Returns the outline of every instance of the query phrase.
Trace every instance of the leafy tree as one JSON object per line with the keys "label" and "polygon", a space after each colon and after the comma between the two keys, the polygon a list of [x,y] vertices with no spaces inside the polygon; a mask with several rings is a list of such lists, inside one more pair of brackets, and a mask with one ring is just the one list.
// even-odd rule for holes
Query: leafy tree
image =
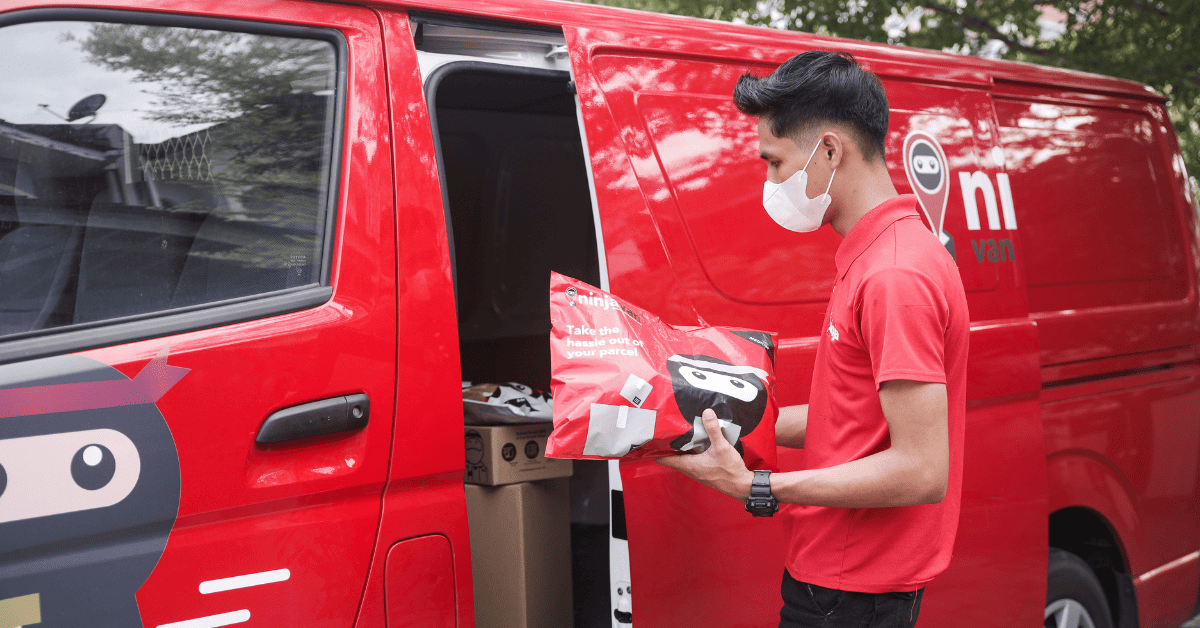
{"label": "leafy tree", "polygon": [[235,32],[122,24],[94,23],[84,37],[66,35],[65,39],[77,42],[89,62],[116,71],[132,73],[131,81],[153,85],[152,93],[158,99],[153,109],[143,113],[151,119],[182,124],[195,124],[225,122],[260,109],[264,103],[278,100],[280,96],[296,92],[302,87],[321,89],[329,86],[332,54],[329,44],[310,40],[249,35]]}
{"label": "leafy tree", "polygon": [[335,80],[335,54],[328,42],[221,31],[126,24],[94,23],[85,34],[63,37],[78,46],[86,61],[143,85],[153,99],[140,113],[143,117],[180,128],[180,135],[158,143],[137,146],[140,159],[153,174],[168,210],[224,215],[230,228],[205,256],[247,268],[280,269],[296,264],[308,267],[316,231],[322,222],[321,192],[329,150]]}
{"label": "leafy tree", "polygon": [[206,130],[181,136],[153,148],[172,159],[190,159],[202,152],[224,194],[238,199],[236,210],[266,222],[309,221],[320,185],[333,81],[333,49],[328,43],[302,39],[262,36],[233,32],[125,24],[94,23],[85,36],[64,37],[77,44],[89,63],[127,75],[132,82],[144,84],[155,100],[141,112],[144,117],[182,127],[209,125]]}
{"label": "leafy tree", "polygon": [[[1195,0],[583,0],[602,4],[805,31],[835,36],[1031,62],[1098,73],[1147,83],[1169,98],[1168,110],[1181,143],[1194,191],[1200,174],[1200,37],[1200,3]],[[1048,31],[1039,21],[1047,10],[1065,18],[1061,32]]]}

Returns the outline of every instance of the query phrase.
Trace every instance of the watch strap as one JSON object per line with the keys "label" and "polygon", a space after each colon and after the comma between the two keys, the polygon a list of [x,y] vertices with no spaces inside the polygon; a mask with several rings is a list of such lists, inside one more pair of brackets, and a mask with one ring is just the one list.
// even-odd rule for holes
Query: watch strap
{"label": "watch strap", "polygon": [[772,497],[769,478],[771,472],[767,470],[756,470],[751,484],[750,493],[750,497]]}

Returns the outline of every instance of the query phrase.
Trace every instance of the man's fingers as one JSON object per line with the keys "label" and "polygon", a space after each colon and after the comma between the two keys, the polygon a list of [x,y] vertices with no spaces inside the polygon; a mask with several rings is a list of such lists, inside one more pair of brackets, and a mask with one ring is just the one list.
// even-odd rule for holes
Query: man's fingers
{"label": "man's fingers", "polygon": [[668,456],[656,458],[656,462],[661,465],[678,470],[680,469],[679,460],[685,457],[677,454],[673,456]]}
{"label": "man's fingers", "polygon": [[697,479],[696,471],[698,462],[696,455],[683,454],[656,458],[656,462],[660,465],[673,469],[693,479]]}
{"label": "man's fingers", "polygon": [[[700,458],[706,454],[700,454],[668,456],[655,459],[657,463],[694,477],[693,471],[700,462]],[[702,423],[711,444],[705,453],[715,444],[722,441],[727,447],[729,444],[721,429],[720,423],[714,411],[707,408],[702,414]]]}
{"label": "man's fingers", "polygon": [[723,441],[728,444],[721,429],[720,423],[715,412],[711,409],[706,409],[702,414],[702,423],[709,437],[710,443],[710,447],[715,446],[718,442]]}

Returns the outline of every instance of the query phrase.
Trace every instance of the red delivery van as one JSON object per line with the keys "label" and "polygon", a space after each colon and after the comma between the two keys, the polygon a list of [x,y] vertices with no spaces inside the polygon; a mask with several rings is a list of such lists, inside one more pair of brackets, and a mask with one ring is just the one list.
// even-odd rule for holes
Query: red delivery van
{"label": "red delivery van", "polygon": [[[892,109],[886,156],[898,190],[918,193],[930,226],[956,258],[967,291],[972,325],[961,524],[952,565],[928,587],[922,627],[1022,625],[1170,628],[1195,615],[1200,584],[1200,312],[1197,301],[1200,230],[1181,155],[1160,95],[1142,85],[1089,74],[550,0],[420,0],[329,3],[294,0],[5,0],[0,11],[0,482],[0,626],[292,627],[471,626],[516,607],[517,626],[765,626],[777,622],[783,539],[778,521],[750,518],[739,504],[652,463],[576,462],[572,477],[491,487],[470,500],[463,471],[481,466],[484,436],[464,437],[462,383],[514,382],[549,391],[547,286],[551,269],[600,287],[679,325],[706,322],[776,332],[779,403],[805,404],[839,239],[830,229],[802,235],[777,228],[763,210],[755,120],[735,111],[730,89],[743,72],[765,73],[805,49],[848,50],[883,80]],[[491,548],[567,537],[541,560],[494,571],[472,566]],[[527,508],[515,527],[478,505],[498,500]],[[804,467],[804,450],[779,450],[783,469]],[[501,455],[539,455],[536,439]],[[547,581],[564,591],[545,614]],[[495,593],[520,580],[518,596]]]}

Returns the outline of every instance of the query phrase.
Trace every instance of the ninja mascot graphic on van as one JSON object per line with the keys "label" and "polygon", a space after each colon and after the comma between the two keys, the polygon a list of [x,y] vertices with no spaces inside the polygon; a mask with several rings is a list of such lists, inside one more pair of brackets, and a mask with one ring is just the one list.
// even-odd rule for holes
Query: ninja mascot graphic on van
{"label": "ninja mascot graphic on van", "polygon": [[167,365],[165,349],[131,380],[111,366],[74,354],[0,366],[0,605],[5,606],[5,625],[32,625],[58,628],[143,626],[135,596],[161,557],[179,508],[180,470],[176,447],[166,421],[154,403],[189,371]]}
{"label": "ninja mascot graphic on van", "polygon": [[738,366],[716,358],[700,355],[674,355],[667,360],[667,368],[671,375],[676,403],[683,417],[693,421],[692,428],[672,441],[670,447],[682,451],[701,451],[708,447],[708,438],[701,419],[703,411],[711,408],[717,416],[723,433],[740,453],[744,453],[740,440],[755,429],[764,416],[768,401],[766,382],[768,374],[760,369],[747,366]]}

